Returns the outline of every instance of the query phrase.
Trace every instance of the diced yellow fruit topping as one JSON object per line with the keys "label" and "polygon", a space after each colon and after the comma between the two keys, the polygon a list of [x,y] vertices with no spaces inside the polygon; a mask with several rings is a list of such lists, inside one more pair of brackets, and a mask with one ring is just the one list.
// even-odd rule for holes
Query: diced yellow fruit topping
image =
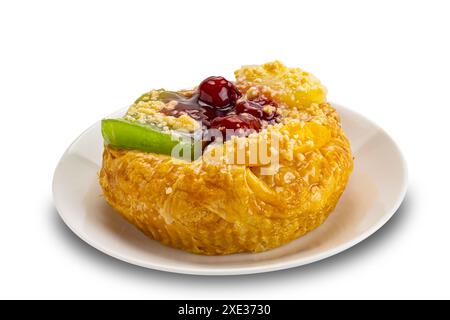
{"label": "diced yellow fruit topping", "polygon": [[263,94],[274,100],[285,104],[290,107],[307,107],[313,103],[321,103],[326,102],[326,95],[327,91],[317,78],[299,68],[288,68],[278,61],[276,61],[260,65],[245,66],[235,72],[238,87],[249,95],[256,94]]}

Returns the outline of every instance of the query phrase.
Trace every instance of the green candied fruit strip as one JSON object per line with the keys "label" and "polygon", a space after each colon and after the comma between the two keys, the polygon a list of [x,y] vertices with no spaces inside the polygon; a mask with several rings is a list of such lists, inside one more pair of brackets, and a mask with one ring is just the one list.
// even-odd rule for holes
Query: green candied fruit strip
{"label": "green candied fruit strip", "polygon": [[169,133],[163,132],[155,126],[146,125],[128,121],[123,119],[104,119],[101,123],[101,130],[105,143],[116,149],[140,150],[141,151],[160,154],[171,155],[175,146],[180,151],[176,156],[184,158],[183,151],[191,153],[186,157],[191,160],[196,159],[196,146],[198,143],[191,139],[184,139],[175,136]]}

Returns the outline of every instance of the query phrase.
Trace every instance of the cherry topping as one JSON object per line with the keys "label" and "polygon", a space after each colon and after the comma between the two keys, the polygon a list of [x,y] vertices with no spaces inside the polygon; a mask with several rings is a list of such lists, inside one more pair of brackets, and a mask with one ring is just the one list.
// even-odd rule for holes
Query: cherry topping
{"label": "cherry topping", "polygon": [[250,114],[246,113],[242,113],[238,115],[241,119],[242,120],[248,125],[249,129],[255,130],[258,131],[261,129],[261,121],[257,118]]}
{"label": "cherry topping", "polygon": [[[275,120],[280,115],[276,111],[276,106],[274,103],[267,100],[263,98],[264,100],[261,99],[257,100],[247,101],[243,100],[238,102],[236,105],[236,113],[240,114],[241,113],[248,113],[262,120],[270,121]],[[266,106],[270,106],[271,108],[266,109]]]}
{"label": "cherry topping", "polygon": [[[179,117],[185,113],[195,120],[200,121],[203,125],[202,129],[206,135],[210,135],[214,131],[207,131],[212,128],[220,130],[224,138],[229,138],[230,132],[226,132],[228,128],[235,131],[231,135],[243,136],[247,136],[253,132],[259,132],[263,125],[263,121],[273,124],[279,121],[280,115],[277,111],[277,104],[263,96],[259,96],[252,100],[240,99],[242,95],[234,84],[222,77],[209,77],[200,84],[196,93],[188,96],[173,92],[162,91],[159,96],[160,101],[167,103],[175,103],[169,107],[162,109],[163,113],[170,116]],[[211,137],[213,142],[215,137]]]}
{"label": "cherry topping", "polygon": [[259,119],[250,114],[246,113],[240,114],[234,114],[228,115],[224,117],[218,117],[214,119],[211,123],[211,128],[216,128],[220,130],[225,134],[226,129],[230,129],[238,131],[235,135],[248,135],[253,130],[258,132],[261,128],[261,123]]}
{"label": "cherry topping", "polygon": [[[270,122],[275,121],[280,117],[280,115],[277,111],[277,107],[278,107],[276,103],[262,96],[260,96],[250,101],[254,104],[258,105],[262,108],[263,114],[261,118],[262,119]],[[271,111],[267,111],[266,106],[268,106],[273,107],[268,109]]]}
{"label": "cherry topping", "polygon": [[250,114],[259,119],[263,119],[263,111],[260,105],[250,101],[242,100],[236,104],[236,113],[240,114],[241,113],[246,113]]}
{"label": "cherry topping", "polygon": [[251,100],[253,102],[261,106],[272,105],[270,106],[277,107],[277,104],[274,102],[268,99],[263,96],[259,96]]}
{"label": "cherry topping", "polygon": [[235,105],[236,102],[242,95],[236,87],[229,81],[222,77],[217,77],[213,76],[206,79],[200,84],[198,89],[199,93],[199,101],[207,105],[217,108],[221,109],[228,108]]}

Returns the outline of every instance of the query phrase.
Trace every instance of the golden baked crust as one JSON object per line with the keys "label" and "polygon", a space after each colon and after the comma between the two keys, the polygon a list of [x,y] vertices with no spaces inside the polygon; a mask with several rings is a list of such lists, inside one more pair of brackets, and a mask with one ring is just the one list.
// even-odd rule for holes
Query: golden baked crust
{"label": "golden baked crust", "polygon": [[[279,136],[279,167],[276,173],[269,175],[262,175],[259,165],[215,163],[207,162],[200,158],[191,163],[168,156],[137,151],[117,150],[105,145],[100,181],[106,200],[123,216],[147,235],[167,245],[200,254],[217,255],[241,252],[258,252],[277,247],[299,237],[321,225],[334,208],[348,181],[353,165],[353,159],[348,141],[340,125],[339,117],[335,109],[324,101],[325,89],[314,82],[309,97],[307,89],[290,100],[280,93],[280,83],[286,80],[292,89],[302,72],[298,69],[287,69],[278,62],[255,67],[261,70],[243,69],[237,72],[237,84],[244,93],[255,94],[256,91],[275,100],[282,105],[283,122],[266,128],[263,133],[240,139],[256,139],[262,135],[275,135]],[[274,91],[269,87],[275,81],[265,82],[264,70],[269,70],[278,83]],[[253,76],[257,70],[259,75],[255,84]],[[295,76],[285,76],[286,72]]]}

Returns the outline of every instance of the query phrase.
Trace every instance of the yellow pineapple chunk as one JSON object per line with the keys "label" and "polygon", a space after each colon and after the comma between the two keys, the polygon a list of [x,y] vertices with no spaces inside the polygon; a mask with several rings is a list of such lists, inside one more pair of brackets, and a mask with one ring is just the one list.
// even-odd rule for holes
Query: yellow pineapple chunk
{"label": "yellow pineapple chunk", "polygon": [[244,66],[235,72],[238,87],[250,97],[262,94],[278,102],[284,103],[289,107],[307,107],[314,103],[321,103],[326,102],[326,96],[327,90],[315,76],[299,68],[288,68],[279,61],[275,61],[260,65]]}

